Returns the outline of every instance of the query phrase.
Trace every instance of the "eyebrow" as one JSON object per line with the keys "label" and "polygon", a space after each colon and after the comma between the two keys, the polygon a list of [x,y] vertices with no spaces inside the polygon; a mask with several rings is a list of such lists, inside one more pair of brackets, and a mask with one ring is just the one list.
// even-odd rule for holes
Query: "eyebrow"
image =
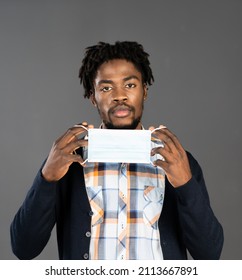
{"label": "eyebrow", "polygon": [[[132,75],[124,78],[123,79],[124,82],[128,81],[132,79],[135,79],[139,81],[140,80],[136,75]],[[113,84],[115,83],[111,80],[105,79],[101,80],[98,82],[98,85],[105,83],[108,84]]]}
{"label": "eyebrow", "polygon": [[127,81],[133,79],[135,79],[139,81],[140,80],[136,75],[133,75],[126,77],[122,80],[125,81]]}

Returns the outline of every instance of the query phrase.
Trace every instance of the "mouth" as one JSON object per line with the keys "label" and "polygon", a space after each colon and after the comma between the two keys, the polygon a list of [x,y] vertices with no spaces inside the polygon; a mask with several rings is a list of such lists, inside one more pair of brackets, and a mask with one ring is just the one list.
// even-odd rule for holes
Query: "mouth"
{"label": "mouth", "polygon": [[119,106],[115,108],[112,112],[113,116],[119,118],[124,118],[130,115],[131,111],[131,109],[126,106]]}

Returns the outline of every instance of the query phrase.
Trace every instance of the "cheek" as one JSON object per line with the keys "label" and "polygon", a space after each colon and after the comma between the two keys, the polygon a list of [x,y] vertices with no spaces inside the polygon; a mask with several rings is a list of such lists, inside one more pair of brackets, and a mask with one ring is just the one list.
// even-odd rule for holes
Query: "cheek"
{"label": "cheek", "polygon": [[100,101],[98,102],[97,103],[97,107],[99,111],[99,114],[104,117],[105,116],[109,115],[108,114],[108,111],[109,107],[107,103],[105,102]]}
{"label": "cheek", "polygon": [[141,112],[143,111],[144,101],[143,97],[142,99],[137,100],[135,107],[136,107],[136,111],[140,113]]}

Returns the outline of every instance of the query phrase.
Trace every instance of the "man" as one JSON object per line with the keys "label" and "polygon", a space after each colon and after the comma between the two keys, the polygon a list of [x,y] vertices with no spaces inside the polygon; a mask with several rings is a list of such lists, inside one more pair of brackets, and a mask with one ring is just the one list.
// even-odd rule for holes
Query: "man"
{"label": "man", "polygon": [[[36,257],[43,249],[47,243],[54,225],[56,224],[59,255],[59,259],[187,259],[187,250],[194,259],[219,259],[223,244],[223,231],[211,208],[201,168],[191,154],[185,151],[175,135],[162,125],[152,133],[153,137],[165,145],[151,149],[151,156],[155,156],[154,164],[122,163],[84,163],[88,146],[87,137],[78,137],[90,127],[86,122],[71,128],[54,143],[47,159],[39,171],[25,200],[11,224],[11,238],[13,251],[19,259],[31,259]],[[135,42],[117,42],[113,45],[102,43],[88,48],[79,73],[80,80],[84,87],[85,95],[97,108],[102,122],[99,129],[144,129],[141,122],[144,102],[147,97],[148,86],[154,81],[148,57],[142,46]]]}

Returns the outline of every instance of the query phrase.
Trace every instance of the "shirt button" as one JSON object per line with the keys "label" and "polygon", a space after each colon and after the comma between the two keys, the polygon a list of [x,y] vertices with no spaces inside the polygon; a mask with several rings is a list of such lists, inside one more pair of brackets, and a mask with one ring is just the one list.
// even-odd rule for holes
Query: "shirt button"
{"label": "shirt button", "polygon": [[91,237],[91,232],[87,231],[86,233],[86,237]]}
{"label": "shirt button", "polygon": [[87,260],[89,257],[88,253],[85,253],[83,256],[83,258]]}
{"label": "shirt button", "polygon": [[89,216],[93,216],[94,212],[93,214],[93,211],[90,211],[89,214]]}

